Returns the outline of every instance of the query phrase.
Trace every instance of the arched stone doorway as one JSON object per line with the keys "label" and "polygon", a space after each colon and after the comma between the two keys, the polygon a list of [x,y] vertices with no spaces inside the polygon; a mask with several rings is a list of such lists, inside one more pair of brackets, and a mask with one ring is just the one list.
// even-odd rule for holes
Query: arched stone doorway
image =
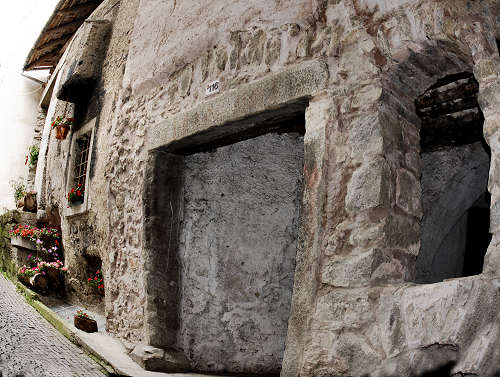
{"label": "arched stone doorway", "polygon": [[416,111],[422,121],[420,135],[422,178],[421,176],[423,213],[421,237],[421,246],[417,261],[416,281],[423,283],[439,282],[448,278],[476,275],[481,273],[485,254],[491,239],[489,231],[490,197],[487,187],[490,158],[490,150],[483,136],[483,127],[484,117],[477,101],[479,85],[471,72],[463,72],[443,77],[416,99]]}

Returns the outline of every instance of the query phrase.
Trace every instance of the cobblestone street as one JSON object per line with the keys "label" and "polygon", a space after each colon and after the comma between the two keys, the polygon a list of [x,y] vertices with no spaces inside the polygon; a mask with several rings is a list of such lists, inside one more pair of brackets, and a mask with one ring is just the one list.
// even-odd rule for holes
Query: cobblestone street
{"label": "cobblestone street", "polygon": [[69,377],[79,376],[84,377],[105,376],[100,366],[84,354],[82,350],[73,344],[58,332],[26,302],[15,290],[13,284],[0,275],[0,377],[15,377],[19,376],[28,377]]}

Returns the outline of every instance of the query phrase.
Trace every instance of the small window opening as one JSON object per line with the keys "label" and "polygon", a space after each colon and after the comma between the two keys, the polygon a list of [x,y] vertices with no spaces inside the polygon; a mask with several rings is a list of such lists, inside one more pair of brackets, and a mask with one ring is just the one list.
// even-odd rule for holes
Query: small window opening
{"label": "small window opening", "polygon": [[102,267],[102,262],[100,257],[93,255],[85,254],[84,257],[86,265],[86,275],[89,277],[95,277],[97,271],[101,271]]}
{"label": "small window opening", "polygon": [[77,156],[75,166],[75,173],[74,180],[75,186],[81,185],[81,187],[85,187],[87,169],[89,153],[90,145],[90,134],[86,134],[77,140]]}
{"label": "small window opening", "polygon": [[417,262],[417,283],[432,283],[458,277],[476,275],[482,272],[484,257],[491,239],[489,231],[489,195],[487,191],[487,185],[490,160],[490,150],[484,139],[483,132],[484,117],[477,100],[479,86],[472,73],[464,72],[447,76],[439,80],[415,100],[416,111],[421,120],[420,138],[422,167],[422,200],[424,212],[421,233],[421,247]]}
{"label": "small window opening", "polygon": [[500,39],[496,39],[496,42],[499,55],[500,57]]}

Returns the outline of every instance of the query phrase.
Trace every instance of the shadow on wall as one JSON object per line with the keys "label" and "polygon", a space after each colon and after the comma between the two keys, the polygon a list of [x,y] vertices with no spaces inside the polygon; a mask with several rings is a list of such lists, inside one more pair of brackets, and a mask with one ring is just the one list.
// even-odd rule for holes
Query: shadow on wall
{"label": "shadow on wall", "polygon": [[[416,375],[412,374],[411,377],[445,377],[466,376],[476,376],[476,374],[470,374],[461,372],[457,372],[451,373],[456,364],[456,361],[451,361],[433,370],[428,371],[422,374]],[[491,376],[492,377],[500,377],[500,370]],[[368,374],[363,377],[370,377]],[[391,377],[397,377],[396,375]]]}

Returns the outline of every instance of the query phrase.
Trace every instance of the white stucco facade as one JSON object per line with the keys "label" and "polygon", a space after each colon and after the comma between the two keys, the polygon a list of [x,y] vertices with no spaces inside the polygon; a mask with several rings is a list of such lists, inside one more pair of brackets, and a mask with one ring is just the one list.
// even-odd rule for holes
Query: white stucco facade
{"label": "white stucco facade", "polygon": [[[0,54],[0,112],[2,120],[0,124],[0,131],[3,136],[0,140],[0,200],[0,209],[15,207],[12,190],[9,182],[20,177],[24,178],[27,174],[28,168],[25,164],[25,157],[32,139],[33,127],[37,114],[38,105],[43,89],[41,85],[21,75],[24,61],[49,16],[57,4],[57,0],[24,0],[0,5],[0,31],[2,47]],[[47,77],[47,73],[42,71],[29,73],[42,80]]]}

